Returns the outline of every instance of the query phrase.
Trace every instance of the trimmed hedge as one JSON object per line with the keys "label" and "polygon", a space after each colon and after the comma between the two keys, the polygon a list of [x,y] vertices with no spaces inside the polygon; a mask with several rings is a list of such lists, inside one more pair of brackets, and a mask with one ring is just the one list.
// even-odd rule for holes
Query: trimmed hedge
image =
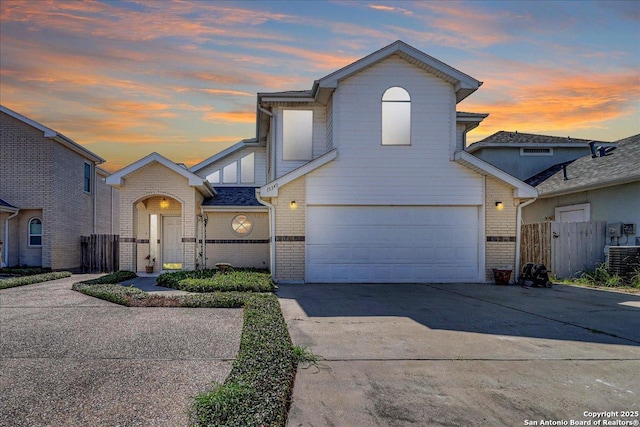
{"label": "trimmed hedge", "polygon": [[31,275],[19,277],[4,279],[0,280],[0,289],[4,289],[14,287],[38,283],[55,280],[72,276],[70,272],[50,272],[48,273]]}
{"label": "trimmed hedge", "polygon": [[275,292],[275,287],[270,274],[266,272],[247,269],[240,269],[236,270],[231,270],[224,274],[216,274],[216,270],[208,270],[189,272],[183,272],[167,273],[158,277],[157,282],[158,285],[186,291],[199,293],[216,292]]}
{"label": "trimmed hedge", "polygon": [[191,406],[190,421],[192,426],[226,426],[230,427],[269,426],[286,426],[289,402],[297,365],[290,337],[276,296],[272,294],[256,294],[247,298],[245,305],[244,321],[239,352],[228,377],[222,385],[214,384],[212,391],[198,395]]}
{"label": "trimmed hedge", "polygon": [[257,426],[284,427],[287,419],[290,397],[298,361],[276,295],[251,292],[221,292],[173,296],[151,295],[139,289],[112,284],[90,284],[86,283],[74,283],[73,290],[128,306],[201,307],[244,308],[244,319],[239,352],[229,375],[223,384],[212,384],[212,389],[195,397],[189,410],[190,424],[199,427],[208,426],[246,427]]}
{"label": "trimmed hedge", "polygon": [[6,274],[18,276],[27,276],[39,274],[43,274],[52,272],[51,268],[35,267],[10,267],[8,268],[0,268],[0,274]]}

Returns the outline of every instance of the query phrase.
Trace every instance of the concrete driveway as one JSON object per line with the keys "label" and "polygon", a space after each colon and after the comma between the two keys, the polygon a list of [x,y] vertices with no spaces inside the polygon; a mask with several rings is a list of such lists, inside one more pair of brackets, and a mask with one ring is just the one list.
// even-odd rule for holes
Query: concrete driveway
{"label": "concrete driveway", "polygon": [[127,308],[71,291],[71,284],[90,276],[75,275],[68,279],[8,289],[0,291],[0,426],[186,426],[190,398],[208,387],[212,381],[223,382],[238,351],[242,324],[242,309]]}
{"label": "concrete driveway", "polygon": [[[298,370],[288,426],[509,426],[542,425],[541,421],[557,421],[571,425],[571,420],[596,420],[584,412],[640,410],[640,296],[557,285],[550,289],[508,287],[480,284],[390,285],[281,285],[278,294],[294,344],[303,346],[326,359],[319,367]],[[604,419],[640,421],[637,415],[626,416],[619,412]]]}

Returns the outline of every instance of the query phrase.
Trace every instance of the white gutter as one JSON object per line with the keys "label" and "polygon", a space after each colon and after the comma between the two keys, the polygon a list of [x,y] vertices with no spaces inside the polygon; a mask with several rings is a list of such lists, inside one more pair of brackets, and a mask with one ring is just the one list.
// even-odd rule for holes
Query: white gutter
{"label": "white gutter", "polygon": [[[520,251],[521,238],[522,208],[526,207],[537,200],[537,198],[534,198],[519,204],[517,208],[517,219],[516,244],[515,267],[514,271],[515,273],[515,281],[517,278],[520,273]],[[547,268],[551,268],[548,265]]]}
{"label": "white gutter", "polygon": [[269,209],[269,215],[270,237],[270,262],[269,267],[273,281],[277,284],[275,265],[275,244],[276,246],[275,237],[275,207],[271,203],[267,202],[260,197],[260,193],[259,189],[256,189],[256,198],[258,202],[265,206]]}
{"label": "white gutter", "polygon": [[9,237],[9,220],[15,217],[19,214],[19,210],[16,211],[16,212],[5,219],[5,223],[4,244],[3,255],[4,259],[2,262],[4,267],[8,265],[8,259]]}

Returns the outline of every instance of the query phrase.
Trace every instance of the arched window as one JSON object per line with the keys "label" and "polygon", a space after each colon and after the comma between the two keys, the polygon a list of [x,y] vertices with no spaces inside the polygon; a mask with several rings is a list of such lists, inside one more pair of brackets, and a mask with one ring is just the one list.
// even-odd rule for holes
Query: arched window
{"label": "arched window", "polygon": [[382,145],[410,145],[411,115],[411,101],[409,93],[404,89],[400,87],[391,87],[385,91],[382,97]]}
{"label": "arched window", "polygon": [[42,246],[42,224],[41,220],[37,218],[34,218],[29,221],[29,225],[28,229],[29,233],[29,246]]}

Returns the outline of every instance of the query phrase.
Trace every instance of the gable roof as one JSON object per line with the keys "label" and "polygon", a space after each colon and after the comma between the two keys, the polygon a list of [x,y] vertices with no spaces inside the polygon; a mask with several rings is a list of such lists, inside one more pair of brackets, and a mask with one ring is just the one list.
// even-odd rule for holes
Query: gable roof
{"label": "gable roof", "polygon": [[112,174],[106,178],[106,183],[116,187],[124,186],[124,178],[128,175],[142,168],[155,162],[164,166],[176,173],[184,177],[188,180],[190,186],[196,187],[204,196],[213,196],[216,192],[209,182],[163,156],[154,152],[145,157]]}
{"label": "gable roof", "polygon": [[28,118],[10,109],[0,105],[0,111],[44,133],[44,137],[54,140],[59,143],[80,155],[98,164],[106,162],[105,160],[76,142],[52,129],[47,127],[36,121]]}
{"label": "gable roof", "polygon": [[[640,181],[640,134],[616,141],[617,148],[610,150],[605,157],[592,157],[590,154],[579,158],[572,162],[566,163],[567,179],[565,181],[562,169],[562,163],[554,166],[529,179],[530,183],[537,179],[539,183],[536,187],[542,198],[590,190]],[[537,176],[546,173],[546,179],[541,179]]]}
{"label": "gable roof", "polygon": [[245,139],[210,157],[193,166],[188,169],[190,172],[195,173],[215,162],[240,150],[244,148],[254,146],[258,146],[256,138],[251,138],[249,139]]}
{"label": "gable roof", "polygon": [[258,106],[263,102],[305,102],[324,101],[328,99],[326,93],[328,88],[329,93],[338,86],[339,81],[349,77],[393,55],[397,55],[403,59],[447,81],[455,86],[456,100],[460,102],[480,87],[483,83],[470,76],[405,43],[398,39],[393,43],[315,81],[311,90],[299,91],[290,91],[267,93],[258,93]]}
{"label": "gable roof", "polygon": [[475,156],[464,151],[457,151],[454,155],[454,161],[482,175],[489,175],[505,183],[514,189],[513,194],[513,198],[534,198],[538,196],[537,190],[533,187],[492,165]]}
{"label": "gable roof", "polygon": [[219,207],[232,207],[255,208],[259,207],[266,210],[266,207],[259,202],[256,197],[256,187],[218,187],[216,190],[217,194],[212,197],[208,198],[203,201],[202,206]]}
{"label": "gable roof", "polygon": [[504,131],[500,131],[468,146],[466,150],[471,153],[483,148],[490,147],[528,147],[532,146],[537,147],[585,147],[592,141],[599,145],[607,146],[612,144],[607,142],[567,137],[550,136],[535,134]]}

